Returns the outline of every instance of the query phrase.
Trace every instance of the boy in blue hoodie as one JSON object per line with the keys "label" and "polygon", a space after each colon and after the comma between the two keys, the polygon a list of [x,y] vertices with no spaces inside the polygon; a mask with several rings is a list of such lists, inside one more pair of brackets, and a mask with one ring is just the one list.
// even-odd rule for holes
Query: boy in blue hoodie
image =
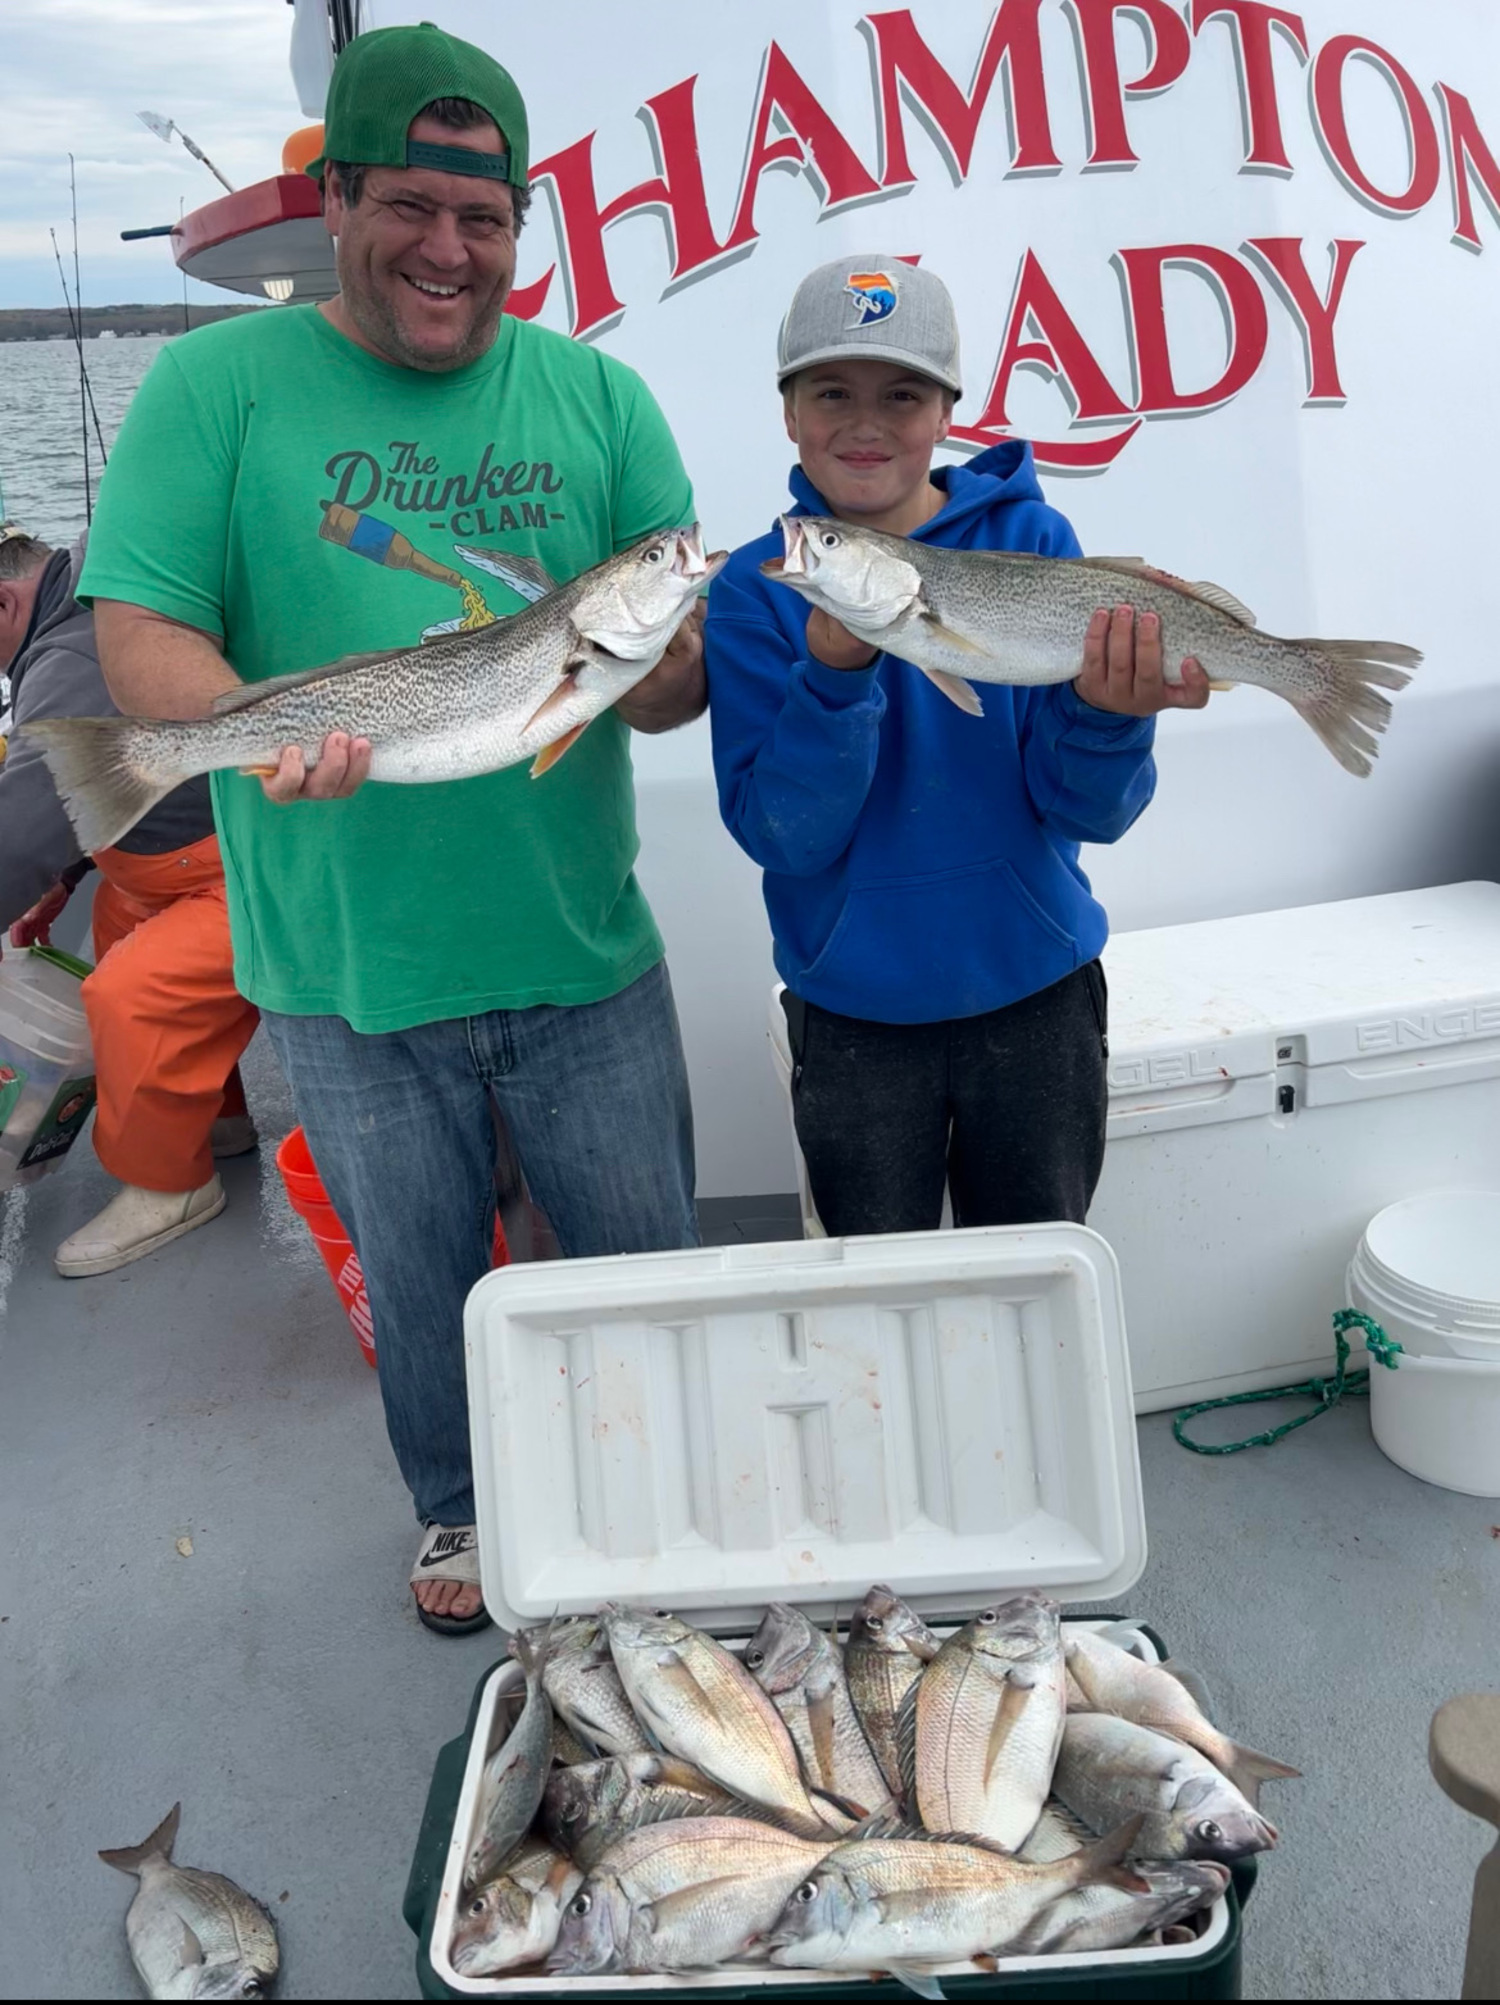
{"label": "boy in blue hoodie", "polygon": [[[716,775],[725,825],[761,868],[794,1056],[793,1114],[819,1217],[834,1235],[936,1228],[946,1185],[960,1226],[1085,1218],[1102,1165],[1107,1107],[1105,982],[1098,958],[1108,926],[1077,859],[1080,843],[1118,840],[1154,791],[1153,716],[1167,707],[1202,708],[1210,691],[1200,664],[1185,661],[1181,686],[1165,682],[1158,621],[1127,606],[1101,607],[1079,640],[1080,675],[1071,685],[983,685],[983,718],[964,713],[910,664],[875,651],[758,568],[783,550],[778,530],[739,549],[711,590],[705,637]],[[788,434],[800,453],[790,481],[797,514],[831,515],[953,549],[1025,551],[1064,559],[1082,554],[1068,521],[1044,502],[1027,443],[1008,440],[960,466],[931,468],[961,388],[956,320],[947,290],[934,275],[885,255],[834,260],[799,286],[780,333],[778,368]]]}

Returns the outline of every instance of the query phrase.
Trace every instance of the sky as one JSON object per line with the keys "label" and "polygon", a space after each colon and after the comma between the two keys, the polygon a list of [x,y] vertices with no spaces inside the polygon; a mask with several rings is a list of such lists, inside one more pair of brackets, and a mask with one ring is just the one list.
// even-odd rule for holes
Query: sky
{"label": "sky", "polygon": [[[0,130],[0,307],[62,306],[62,290],[47,230],[55,227],[72,286],[68,152],[76,157],[82,298],[86,305],[180,301],[183,285],[165,239],[121,244],[119,231],[176,221],[183,201],[190,210],[224,191],[176,138],[163,144],[135,116],[145,108],[176,121],[237,188],[279,172],[282,141],[307,121],[296,100],[288,61],[293,10],[284,0],[5,0],[0,12],[4,76]],[[190,297],[224,303],[232,294],[191,282]]]}

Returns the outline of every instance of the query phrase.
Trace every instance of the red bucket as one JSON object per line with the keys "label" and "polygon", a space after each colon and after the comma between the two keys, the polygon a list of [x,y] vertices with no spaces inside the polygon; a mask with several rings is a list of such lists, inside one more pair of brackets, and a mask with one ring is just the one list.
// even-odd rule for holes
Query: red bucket
{"label": "red bucket", "polygon": [[[293,1208],[307,1225],[337,1291],[366,1362],[374,1368],[377,1361],[372,1318],[361,1265],[352,1244],[329,1200],[316,1168],[303,1131],[299,1125],[281,1142],[275,1160]],[[503,1229],[497,1216],[494,1233],[492,1266],[507,1265],[509,1256]]]}

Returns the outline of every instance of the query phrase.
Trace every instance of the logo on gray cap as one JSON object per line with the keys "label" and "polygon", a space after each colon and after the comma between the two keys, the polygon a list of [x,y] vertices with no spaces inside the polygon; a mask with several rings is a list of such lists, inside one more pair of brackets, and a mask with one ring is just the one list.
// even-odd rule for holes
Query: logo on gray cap
{"label": "logo on gray cap", "polygon": [[778,345],[778,383],[784,386],[789,376],[817,364],[850,360],[883,360],[935,381],[957,395],[961,392],[958,325],[951,298],[937,275],[888,254],[835,259],[815,269],[799,284],[781,328]]}

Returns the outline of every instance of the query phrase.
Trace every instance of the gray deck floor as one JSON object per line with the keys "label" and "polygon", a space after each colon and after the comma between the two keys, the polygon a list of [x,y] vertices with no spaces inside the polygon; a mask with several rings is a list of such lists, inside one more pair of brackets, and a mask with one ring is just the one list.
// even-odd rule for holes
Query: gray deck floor
{"label": "gray deck floor", "polygon": [[[63,1284],[51,1271],[51,1250],[110,1190],[87,1150],[60,1175],[0,1206],[0,1996],[64,1998],[138,1996],[121,1925],[131,1885],[95,1860],[97,1848],[137,1842],[181,1798],[181,1858],[225,1871],[272,1904],[282,1929],[284,1998],[414,1998],[413,1948],[398,1907],[435,1753],[462,1728],[473,1687],[496,1653],[493,1634],[456,1643],[421,1630],[405,1590],[414,1526],[384,1441],[374,1376],[361,1361],[320,1265],[281,1201],[269,1152],[226,1166],[231,1206],[214,1225],[117,1276]],[[1500,1685],[1500,1507],[1417,1484],[1383,1460],[1356,1405],[1304,1429],[1273,1450],[1213,1461],[1184,1454],[1161,1416],[1141,1426],[1152,1563],[1130,1600],[1211,1683],[1221,1720],[1243,1740],[1303,1765],[1308,1779],[1270,1788],[1285,1840],[1265,1864],[1247,1920],[1247,1992],[1272,1999],[1456,1997],[1471,1880],[1485,1836],[1429,1782],[1424,1749],[1430,1713],[1449,1694]],[[715,1237],[786,1232],[787,1204],[714,1206]],[[252,1099],[268,1137],[291,1125],[281,1082],[257,1045],[250,1070]]]}

